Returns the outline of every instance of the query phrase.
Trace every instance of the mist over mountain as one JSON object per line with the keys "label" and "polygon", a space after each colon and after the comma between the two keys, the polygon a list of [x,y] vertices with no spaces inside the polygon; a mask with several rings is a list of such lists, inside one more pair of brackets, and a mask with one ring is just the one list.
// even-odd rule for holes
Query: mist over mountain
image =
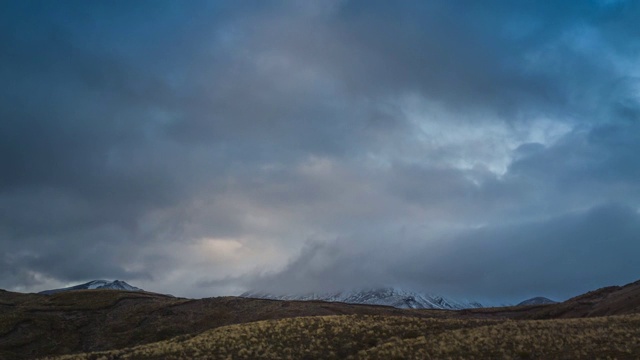
{"label": "mist over mountain", "polygon": [[537,1],[473,0],[383,1],[375,0],[155,1],[34,1],[4,0],[0,2],[0,202],[0,287],[19,292],[37,292],[95,279],[122,278],[141,287],[193,298],[233,294],[266,287],[274,293],[299,294],[360,286],[376,288],[381,284],[490,303],[517,303],[538,293],[559,301],[595,288],[634,281],[640,272],[640,160],[640,26],[640,1],[630,0]]}
{"label": "mist over mountain", "polygon": [[317,358],[321,359],[452,358],[640,358],[640,99],[640,0],[562,0],[558,1],[470,0],[174,0],[94,1],[0,0],[0,290],[0,355],[0,359],[28,360],[66,354],[78,359],[127,358]]}
{"label": "mist over mountain", "polygon": [[282,300],[291,300],[302,301],[319,300],[333,302],[340,302],[354,304],[383,305],[404,309],[437,309],[456,310],[470,308],[477,308],[484,307],[480,303],[472,301],[459,301],[436,295],[427,294],[395,288],[388,287],[384,288],[367,289],[344,291],[332,293],[313,293],[294,295],[290,294],[286,295],[276,295],[261,291],[254,291],[246,292],[240,295],[241,297]]}

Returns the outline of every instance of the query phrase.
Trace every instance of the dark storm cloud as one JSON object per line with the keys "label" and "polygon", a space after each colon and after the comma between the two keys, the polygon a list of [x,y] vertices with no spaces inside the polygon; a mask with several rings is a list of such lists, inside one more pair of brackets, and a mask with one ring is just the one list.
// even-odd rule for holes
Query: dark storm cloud
{"label": "dark storm cloud", "polygon": [[[2,52],[0,56],[3,83],[0,109],[0,159],[3,171],[0,177],[3,251],[22,261],[13,260],[11,266],[15,271],[38,271],[64,280],[123,273],[114,250],[123,240],[123,234],[96,236],[100,229],[111,226],[132,227],[146,211],[175,201],[180,190],[175,185],[166,153],[171,149],[157,146],[149,136],[158,121],[152,114],[156,105],[170,102],[167,86],[158,78],[141,70],[145,65],[128,63],[109,48],[113,43],[96,45],[81,38],[88,33],[114,41],[118,40],[120,34],[109,34],[110,29],[88,28],[81,22],[92,16],[118,15],[117,9],[86,6],[78,2],[57,6],[41,2],[5,2],[3,6]],[[14,286],[10,277],[4,280]]]}
{"label": "dark storm cloud", "polygon": [[249,280],[249,286],[277,293],[335,291],[353,288],[354,283],[362,287],[399,286],[464,298],[499,300],[507,303],[542,294],[561,300],[609,284],[634,282],[640,269],[635,257],[640,248],[636,240],[640,234],[640,218],[636,209],[615,205],[604,205],[584,212],[513,225],[489,227],[466,231],[461,234],[426,244],[399,238],[393,244],[376,242],[370,247],[358,247],[362,242],[341,239],[329,244],[308,244],[299,257],[279,273]]}
{"label": "dark storm cloud", "polygon": [[[226,278],[225,291],[264,281],[277,288],[295,291],[312,285],[327,289],[338,277],[348,284],[398,283],[471,296],[514,298],[534,290],[563,296],[586,287],[626,281],[630,266],[614,270],[615,256],[633,253],[640,199],[638,149],[640,90],[637,71],[640,5],[633,1],[561,1],[550,3],[494,0],[480,3],[473,1],[384,2],[380,1],[163,2],[5,2],[0,5],[0,220],[2,287],[32,289],[100,277],[133,279],[156,290],[203,297],[220,291]],[[574,272],[591,269],[598,254],[606,254],[603,273],[581,287],[566,285],[580,280]],[[535,254],[525,270],[513,271],[523,253]],[[609,229],[612,247],[600,249],[600,229]],[[582,252],[572,258],[561,256],[583,241]],[[217,288],[195,289],[198,283],[216,284]],[[389,257],[396,242],[406,248]],[[565,274],[547,282],[552,270]],[[521,275],[494,280],[502,272]],[[545,233],[543,240],[530,234]]]}
{"label": "dark storm cloud", "polygon": [[[626,53],[637,45],[633,21],[639,10],[636,3],[620,3],[604,6],[596,2],[515,3],[507,1],[492,1],[480,3],[469,1],[441,2],[399,2],[391,5],[386,2],[349,1],[340,4],[334,14],[302,24],[294,21],[277,26],[258,39],[265,41],[281,40],[274,44],[278,50],[292,54],[342,80],[347,91],[371,96],[403,93],[409,91],[422,92],[430,98],[441,100],[465,109],[485,109],[513,116],[525,111],[544,112],[574,99],[583,100],[598,82],[609,82],[613,73],[607,56],[589,48],[590,36],[600,37],[611,50]],[[300,27],[302,31],[290,32],[289,24]],[[628,43],[617,41],[621,38],[628,39]]]}
{"label": "dark storm cloud", "polygon": [[[635,209],[614,205],[603,205],[581,213],[561,216],[540,221],[512,226],[490,228],[472,231],[452,241],[455,245],[424,268],[420,277],[420,270],[413,274],[414,281],[437,282],[436,288],[448,288],[447,292],[471,294],[476,293],[487,298],[497,293],[514,300],[538,293],[546,293],[561,299],[609,284],[634,281],[639,268],[631,254],[638,250],[638,245],[634,240],[640,235],[639,216]],[[419,269],[420,259],[414,256],[415,269]],[[621,252],[620,248],[625,248],[627,252]]]}

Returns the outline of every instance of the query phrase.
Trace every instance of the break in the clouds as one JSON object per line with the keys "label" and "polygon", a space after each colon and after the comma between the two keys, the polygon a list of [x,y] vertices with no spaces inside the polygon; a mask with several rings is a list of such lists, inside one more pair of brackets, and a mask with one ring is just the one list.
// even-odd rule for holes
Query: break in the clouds
{"label": "break in the clouds", "polygon": [[503,303],[537,295],[565,298],[600,286],[625,283],[640,278],[640,263],[634,261],[640,245],[640,60],[640,3],[633,1],[342,1],[65,1],[3,1],[0,6],[0,288],[34,291],[97,278],[121,278],[148,290],[196,297],[238,293],[251,287],[294,293],[386,284]]}

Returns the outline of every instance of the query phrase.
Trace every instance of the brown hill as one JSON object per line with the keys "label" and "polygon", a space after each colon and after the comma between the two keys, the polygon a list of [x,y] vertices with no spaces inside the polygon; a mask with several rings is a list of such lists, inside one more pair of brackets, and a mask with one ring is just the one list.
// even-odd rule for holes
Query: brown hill
{"label": "brown hill", "polygon": [[265,320],[305,316],[358,314],[365,315],[408,315],[422,317],[445,317],[446,311],[435,311],[416,313],[389,307],[319,302],[296,302],[230,297],[209,298],[196,300],[173,297],[151,293],[108,290],[81,290],[48,295],[14,293],[0,290],[0,359],[28,359],[49,355],[115,349],[168,339],[180,335],[197,334],[205,330],[227,325]]}
{"label": "brown hill", "polygon": [[44,356],[124,348],[168,339],[183,335],[190,337],[215,328],[264,320],[291,318],[307,316],[354,315],[408,316],[414,318],[481,319],[532,319],[577,318],[640,313],[640,281],[622,287],[616,286],[599,289],[557,304],[453,311],[439,310],[403,310],[384,306],[358,305],[317,301],[284,301],[230,297],[209,298],[196,300],[172,297],[153,293],[106,290],[81,290],[49,295],[14,293],[0,290],[0,359],[30,359]]}
{"label": "brown hill", "polygon": [[346,360],[432,359],[640,359],[640,314],[588,318],[535,320],[481,319],[425,319],[413,317],[351,315],[302,317],[263,321],[219,327],[192,337],[181,337],[131,348],[102,352],[67,355],[46,360],[144,360],[241,359],[245,360],[308,359]]}
{"label": "brown hill", "polygon": [[454,316],[487,318],[485,317],[495,317],[517,319],[541,319],[580,318],[604,316],[634,314],[640,313],[640,280],[623,286],[609,286],[585,293],[560,303],[489,308],[468,309],[456,311]]}
{"label": "brown hill", "polygon": [[612,286],[603,288],[580,295],[561,303],[545,306],[529,313],[526,317],[539,319],[558,318],[573,318],[603,316],[640,313],[640,280],[623,286]]}

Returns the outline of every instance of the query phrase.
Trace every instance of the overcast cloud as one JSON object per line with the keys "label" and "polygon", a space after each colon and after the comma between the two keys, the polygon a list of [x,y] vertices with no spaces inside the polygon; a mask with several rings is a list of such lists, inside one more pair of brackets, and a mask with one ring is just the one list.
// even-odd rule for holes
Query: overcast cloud
{"label": "overcast cloud", "polygon": [[191,297],[233,294],[257,288],[278,292],[301,292],[388,285],[500,303],[541,295],[562,299],[602,286],[621,284],[640,279],[640,81],[640,3],[632,0],[554,1],[335,1],[64,1],[2,1],[0,9],[0,288],[18,291],[37,291],[99,278],[122,279],[147,290]]}

